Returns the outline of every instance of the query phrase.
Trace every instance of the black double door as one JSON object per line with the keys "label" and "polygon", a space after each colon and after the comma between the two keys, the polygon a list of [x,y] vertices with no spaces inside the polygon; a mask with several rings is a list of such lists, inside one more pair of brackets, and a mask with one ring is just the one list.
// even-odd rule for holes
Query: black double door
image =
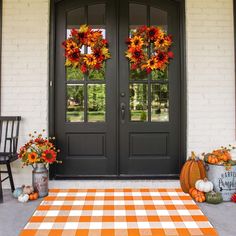
{"label": "black double door", "polygon": [[[79,0],[65,0],[55,3],[55,84],[54,95],[55,99],[54,124],[57,143],[61,150],[60,157],[62,164],[54,166],[52,172],[54,178],[66,178],[108,176],[112,177],[141,176],[173,176],[178,175],[180,162],[180,68],[180,26],[179,6],[176,1],[166,0],[149,0],[125,1],[111,0],[107,1]],[[166,72],[162,73],[154,72],[149,75],[139,72],[130,72],[129,63],[125,56],[127,48],[126,40],[130,32],[142,25],[152,25],[161,27],[173,36],[174,43],[172,50],[175,56]],[[111,57],[101,71],[92,71],[84,75],[79,70],[64,67],[65,60],[64,53],[61,43],[69,36],[71,28],[77,28],[83,24],[88,24],[94,29],[100,29],[109,42]]]}

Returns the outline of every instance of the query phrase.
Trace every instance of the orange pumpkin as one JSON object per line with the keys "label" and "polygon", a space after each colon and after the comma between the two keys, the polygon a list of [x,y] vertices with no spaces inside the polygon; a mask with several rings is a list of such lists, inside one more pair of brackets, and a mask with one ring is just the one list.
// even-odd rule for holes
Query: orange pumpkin
{"label": "orange pumpkin", "polygon": [[39,196],[37,192],[33,192],[35,193],[31,193],[29,196],[30,201],[31,200],[35,200],[38,199]]}
{"label": "orange pumpkin", "polygon": [[193,198],[198,194],[199,190],[198,190],[195,188],[190,188],[189,193]]}
{"label": "orange pumpkin", "polygon": [[193,197],[196,202],[200,202],[200,203],[205,201],[206,200],[205,195],[203,192],[200,191]]}
{"label": "orange pumpkin", "polygon": [[217,149],[219,150],[215,150],[212,152],[218,159],[223,161],[226,162],[230,160],[231,160],[231,156],[230,152],[226,149]]}
{"label": "orange pumpkin", "polygon": [[204,192],[202,192],[200,191],[195,188],[191,188],[189,192],[189,193],[194,200],[198,202],[203,202],[207,199],[205,199],[205,196]]}
{"label": "orange pumpkin", "polygon": [[196,156],[194,152],[193,153],[192,151],[191,156],[184,165],[181,171],[180,176],[180,182],[182,190],[186,193],[189,193],[190,188],[194,188],[195,186],[196,181],[200,179],[204,179],[206,177],[206,173],[205,169],[204,162],[198,158]]}
{"label": "orange pumpkin", "polygon": [[39,195],[38,192],[36,192],[33,194],[34,196],[35,201],[37,198],[38,200]]}
{"label": "orange pumpkin", "polygon": [[34,198],[33,193],[29,195],[29,200],[34,200]]}
{"label": "orange pumpkin", "polygon": [[219,161],[218,157],[217,157],[213,155],[209,155],[208,158],[208,162],[211,164],[217,164]]}

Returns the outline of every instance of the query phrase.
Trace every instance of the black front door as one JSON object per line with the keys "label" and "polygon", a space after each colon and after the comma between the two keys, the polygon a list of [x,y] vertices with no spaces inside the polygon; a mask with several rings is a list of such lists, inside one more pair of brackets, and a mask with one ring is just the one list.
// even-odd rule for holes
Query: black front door
{"label": "black front door", "polygon": [[[177,175],[179,171],[180,145],[180,79],[179,6],[176,1],[167,0],[131,1],[111,0],[107,1],[81,0],[64,0],[55,4],[55,99],[55,135],[61,151],[60,158],[64,164],[54,166],[52,170],[52,176],[56,178],[102,176],[166,176]],[[174,42],[172,50],[176,56],[165,73],[152,73],[148,76],[138,73],[134,73],[129,70],[129,63],[124,54],[127,49],[126,40],[130,32],[141,25],[152,25],[161,27],[173,36]],[[65,67],[64,50],[60,44],[69,36],[71,28],[77,28],[83,24],[88,24],[94,29],[100,29],[109,42],[110,57],[102,71],[90,72],[84,75],[78,70]]]}

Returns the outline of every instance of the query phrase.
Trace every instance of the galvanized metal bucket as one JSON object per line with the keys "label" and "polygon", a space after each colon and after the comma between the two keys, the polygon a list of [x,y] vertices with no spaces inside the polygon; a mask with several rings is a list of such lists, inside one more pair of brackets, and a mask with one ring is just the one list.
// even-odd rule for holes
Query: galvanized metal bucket
{"label": "galvanized metal bucket", "polygon": [[226,167],[222,165],[214,165],[206,163],[206,169],[208,180],[209,180],[213,183],[214,187],[214,189],[216,192],[220,192],[222,193],[223,201],[230,201],[232,196],[236,191],[236,165],[232,165],[230,169],[226,169]]}
{"label": "galvanized metal bucket", "polygon": [[32,186],[34,187],[35,191],[37,191],[39,195],[39,197],[44,197],[48,195],[48,170],[45,165],[44,163],[36,163],[36,167],[33,169],[32,174]]}

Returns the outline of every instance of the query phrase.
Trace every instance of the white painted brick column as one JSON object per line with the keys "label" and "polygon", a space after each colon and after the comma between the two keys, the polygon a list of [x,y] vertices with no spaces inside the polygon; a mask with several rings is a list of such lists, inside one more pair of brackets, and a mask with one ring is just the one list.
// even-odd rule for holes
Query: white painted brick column
{"label": "white painted brick column", "polygon": [[234,44],[233,17],[233,0],[186,0],[186,21],[187,43],[187,86],[188,120],[187,137],[188,141],[187,146],[188,154],[192,149],[198,152],[209,151],[214,148],[231,143],[235,143],[235,97]]}
{"label": "white painted brick column", "polygon": [[[41,130],[48,127],[48,63],[49,21],[49,0],[3,0],[3,24],[2,47],[2,89],[1,100],[2,115],[18,115],[22,116],[19,145],[22,145],[28,138],[28,133],[34,130]],[[29,167],[23,170],[19,161],[13,163],[13,174],[16,185],[24,183],[31,183],[31,168]],[[4,186],[9,186],[6,180]]]}

